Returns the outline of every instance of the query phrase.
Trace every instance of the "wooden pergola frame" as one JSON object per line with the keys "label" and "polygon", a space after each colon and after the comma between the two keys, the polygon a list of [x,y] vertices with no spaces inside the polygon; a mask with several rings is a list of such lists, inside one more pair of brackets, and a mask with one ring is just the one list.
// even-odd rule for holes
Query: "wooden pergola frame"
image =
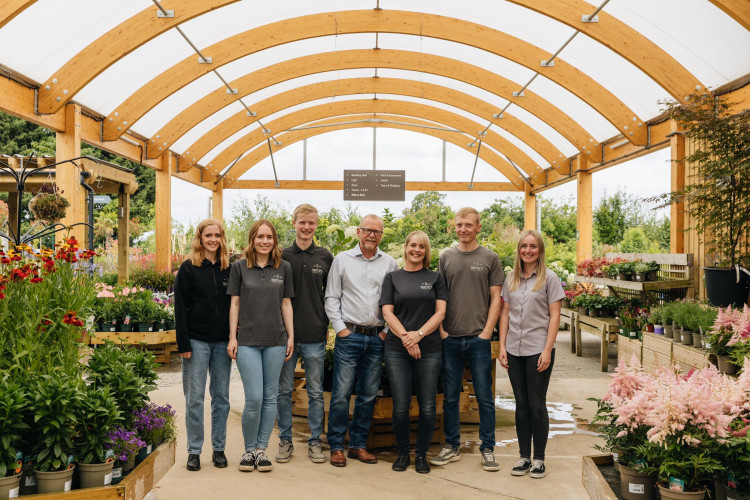
{"label": "wooden pergola frame", "polygon": [[[39,83],[0,67],[0,110],[57,132],[57,158],[79,157],[81,141],[150,167],[157,171],[157,267],[168,267],[172,176],[211,190],[213,215],[221,218],[224,188],[267,187],[271,181],[245,181],[238,178],[270,153],[263,143],[268,138],[261,126],[228,145],[203,166],[198,162],[229,136],[273,114],[275,119],[263,125],[272,130],[277,150],[303,139],[330,131],[366,127],[382,127],[415,131],[448,141],[474,154],[478,140],[485,146],[478,155],[510,180],[506,183],[474,183],[472,189],[515,190],[525,192],[527,225],[533,225],[536,194],[573,179],[578,185],[579,260],[591,256],[591,174],[662,148],[671,147],[673,190],[685,184],[685,142],[674,124],[659,117],[639,117],[615,95],[583,71],[557,56],[554,65],[540,64],[553,54],[501,31],[460,19],[425,13],[379,9],[330,12],[286,19],[248,30],[200,49],[214,62],[200,65],[194,54],[175,64],[128,96],[107,116],[83,108],[73,100],[81,89],[128,54],[183,23],[238,0],[183,0],[166,8],[174,9],[173,17],[157,16],[158,6],[150,6],[110,29],[53,72],[46,82]],[[227,93],[224,87],[211,91],[169,121],[151,138],[130,131],[131,126],[162,101],[207,73],[250,54],[287,43],[319,37],[362,33],[389,33],[435,38],[475,47],[530,68],[574,94],[613,125],[621,134],[601,141],[556,106],[528,89],[519,97],[517,83],[474,65],[441,56],[387,49],[353,50],[307,55],[279,62],[228,82],[238,93]],[[515,4],[572,27],[631,63],[678,101],[705,86],[654,41],[602,10],[594,24],[582,19],[596,7],[582,0],[509,0]],[[542,134],[510,112],[497,117],[498,108],[488,102],[449,87],[403,78],[352,78],[320,82],[282,92],[250,105],[255,117],[239,111],[205,133],[180,155],[169,148],[197,125],[225,107],[257,91],[299,77],[330,71],[359,68],[388,68],[434,74],[480,88],[518,106],[548,124],[579,151],[568,158]],[[746,29],[750,30],[750,4],[745,0],[708,0]],[[344,100],[279,115],[285,110],[323,98],[368,94],[420,98],[419,103],[388,98]],[[742,110],[750,104],[749,76],[715,91],[730,94]],[[33,4],[36,0],[8,0],[0,6],[0,29]],[[672,207],[672,252],[686,251],[682,230],[685,226],[681,207]],[[339,189],[338,181],[283,180],[282,189]],[[544,169],[512,142],[484,127],[485,122],[502,129],[536,152],[548,165]],[[84,196],[75,179],[64,176],[56,180],[77,204]],[[407,189],[468,189],[468,183],[408,183]],[[472,113],[481,123],[437,106],[422,103],[430,101]],[[241,155],[245,155],[220,178],[218,174]],[[324,128],[288,131],[294,127],[319,125]],[[505,158],[521,168],[522,175]]]}

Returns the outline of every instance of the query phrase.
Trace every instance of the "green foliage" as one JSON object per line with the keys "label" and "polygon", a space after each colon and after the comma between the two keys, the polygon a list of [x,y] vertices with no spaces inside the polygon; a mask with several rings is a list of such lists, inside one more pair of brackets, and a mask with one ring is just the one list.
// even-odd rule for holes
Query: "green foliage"
{"label": "green foliage", "polygon": [[575,242],[577,238],[577,228],[576,207],[570,200],[559,202],[546,198],[542,198],[541,204],[542,212],[542,220],[541,225],[542,233],[552,238],[555,243],[568,243]]}
{"label": "green foliage", "polygon": [[16,468],[16,453],[21,450],[21,441],[24,433],[28,428],[26,421],[26,416],[28,404],[28,395],[25,388],[16,381],[12,380],[6,375],[0,378],[0,478],[13,474]]}
{"label": "green foliage", "polygon": [[649,251],[649,243],[643,230],[638,227],[630,228],[625,232],[621,247],[622,251],[628,253],[644,253]]}
{"label": "green foliage", "polygon": [[34,151],[39,155],[55,155],[55,133],[16,117],[0,112],[0,150],[3,154],[14,155],[16,154],[27,155]]}
{"label": "green foliage", "polygon": [[79,405],[76,409],[77,415],[77,429],[78,437],[76,441],[76,454],[77,462],[85,464],[98,463],[104,463],[106,451],[112,441],[107,434],[122,420],[121,413],[117,405],[117,401],[110,392],[109,387],[97,387],[93,385],[85,386]]}
{"label": "green foliage", "polygon": [[483,225],[479,238],[484,239],[496,231],[500,232],[505,228],[516,228],[520,231],[524,226],[524,207],[520,198],[515,198],[511,199],[496,199],[493,204],[481,212],[481,217]]}
{"label": "green foliage", "polygon": [[619,191],[610,197],[605,196],[600,202],[593,215],[594,229],[598,235],[600,242],[611,245],[615,245],[623,239],[626,227],[626,212],[625,208],[626,204],[624,193]]}
{"label": "green foliage", "polygon": [[149,268],[136,269],[129,275],[129,281],[132,285],[145,288],[152,290],[166,293],[170,293],[173,289],[175,280],[175,274],[170,271],[159,271]]}

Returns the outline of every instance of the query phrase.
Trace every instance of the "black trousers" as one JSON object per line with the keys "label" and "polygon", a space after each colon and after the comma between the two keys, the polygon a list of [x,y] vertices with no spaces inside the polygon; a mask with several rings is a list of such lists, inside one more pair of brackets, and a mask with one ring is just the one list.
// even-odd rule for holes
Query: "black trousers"
{"label": "black trousers", "polygon": [[549,418],[546,403],[546,397],[555,357],[555,349],[552,349],[550,366],[541,373],[537,371],[537,364],[540,354],[529,356],[514,356],[508,353],[508,373],[516,402],[515,419],[515,425],[519,442],[520,457],[530,459],[532,440],[534,448],[533,459],[544,460],[549,430]]}

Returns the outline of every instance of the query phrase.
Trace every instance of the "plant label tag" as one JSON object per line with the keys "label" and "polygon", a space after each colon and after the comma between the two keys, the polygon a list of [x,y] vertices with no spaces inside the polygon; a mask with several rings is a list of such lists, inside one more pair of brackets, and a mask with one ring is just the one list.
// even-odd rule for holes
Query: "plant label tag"
{"label": "plant label tag", "polygon": [[16,460],[16,466],[15,473],[17,474],[21,472],[22,471],[23,457],[23,453],[20,451],[18,451],[15,456]]}
{"label": "plant label tag", "polygon": [[26,476],[24,485],[27,487],[36,486],[37,482],[36,480],[36,476],[32,476],[34,475],[30,476]]}
{"label": "plant label tag", "polygon": [[152,445],[148,445],[146,451],[147,454],[151,454],[152,452]]}
{"label": "plant label tag", "polygon": [[75,458],[73,455],[69,455],[67,461],[67,468],[69,469],[75,466],[73,464]]}
{"label": "plant label tag", "polygon": [[64,491],[70,491],[72,487],[72,479],[67,481],[66,480],[64,487]]}
{"label": "plant label tag", "polygon": [[110,449],[106,451],[105,456],[105,463],[110,463],[108,462],[114,461],[114,450]]}
{"label": "plant label tag", "polygon": [[645,492],[645,485],[641,484],[639,484],[629,483],[628,488],[629,486],[629,493],[636,494],[644,494]]}
{"label": "plant label tag", "polygon": [[104,483],[103,483],[106,487],[106,485],[110,485],[112,481],[112,473],[111,473],[104,475]]}
{"label": "plant label tag", "polygon": [[20,488],[18,487],[15,488],[10,490],[8,498],[17,498],[19,495]]}
{"label": "plant label tag", "polygon": [[111,482],[111,479],[118,479],[122,477],[122,468],[120,467],[118,468],[114,468],[112,471],[110,479]]}
{"label": "plant label tag", "polygon": [[677,478],[671,477],[669,479],[669,490],[671,491],[684,492],[684,487],[685,485],[683,480]]}

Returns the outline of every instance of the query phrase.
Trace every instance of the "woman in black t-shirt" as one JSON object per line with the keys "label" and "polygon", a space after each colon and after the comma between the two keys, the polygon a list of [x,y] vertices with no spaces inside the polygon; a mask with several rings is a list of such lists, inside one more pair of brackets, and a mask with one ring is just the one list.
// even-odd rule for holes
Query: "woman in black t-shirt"
{"label": "woman in black t-shirt", "polygon": [[431,249],[429,238],[423,231],[413,231],[407,238],[404,247],[404,268],[385,275],[380,302],[384,318],[389,328],[385,343],[384,358],[393,398],[393,410],[392,419],[399,455],[392,467],[394,471],[404,471],[410,464],[409,449],[411,389],[414,379],[419,407],[418,434],[415,461],[417,473],[428,473],[430,469],[426,456],[435,426],[437,384],[442,362],[441,341],[439,333],[435,333],[444,318],[447,300],[447,291],[442,277],[436,271],[430,271]]}

